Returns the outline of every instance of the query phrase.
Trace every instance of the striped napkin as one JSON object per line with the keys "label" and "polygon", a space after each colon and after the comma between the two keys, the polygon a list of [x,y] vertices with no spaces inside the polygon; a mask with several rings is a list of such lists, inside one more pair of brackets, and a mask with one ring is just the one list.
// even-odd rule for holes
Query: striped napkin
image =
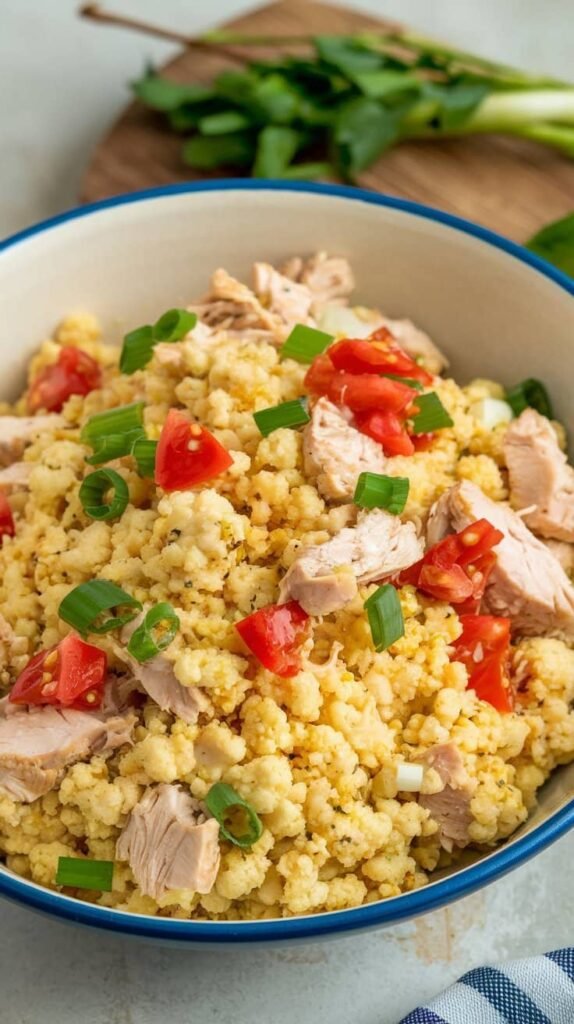
{"label": "striped napkin", "polygon": [[556,950],[541,956],[516,960],[497,966],[479,967],[469,971],[457,982],[425,1007],[414,1010],[399,1024],[574,1024],[574,947]]}

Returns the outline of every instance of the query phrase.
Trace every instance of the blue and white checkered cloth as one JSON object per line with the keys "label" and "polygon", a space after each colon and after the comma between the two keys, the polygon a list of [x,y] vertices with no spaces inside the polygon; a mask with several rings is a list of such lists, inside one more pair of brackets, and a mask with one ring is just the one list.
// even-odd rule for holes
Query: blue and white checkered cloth
{"label": "blue and white checkered cloth", "polygon": [[497,966],[478,967],[469,971],[457,982],[425,1007],[414,1010],[399,1024],[574,1024],[574,947],[557,950],[540,956],[516,960]]}

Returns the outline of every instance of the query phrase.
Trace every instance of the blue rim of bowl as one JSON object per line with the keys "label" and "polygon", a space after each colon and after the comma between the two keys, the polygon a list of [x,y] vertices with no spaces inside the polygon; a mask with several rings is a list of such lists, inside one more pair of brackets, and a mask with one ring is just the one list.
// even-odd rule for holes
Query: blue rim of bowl
{"label": "blue rim of bowl", "polygon": [[[417,890],[361,907],[300,917],[270,920],[232,922],[180,920],[134,914],[82,902],[28,882],[4,870],[0,870],[0,894],[16,902],[67,921],[153,939],[163,938],[176,943],[231,945],[242,943],[263,943],[343,934],[402,921],[438,908],[472,892],[499,878],[537,854],[574,827],[574,799],[527,835],[511,841],[473,864]],[[244,179],[217,179],[212,181],[171,185],[117,196],[70,210],[31,226],[0,242],[0,252],[6,251],[19,243],[67,222],[118,206],[186,193],[222,191],[281,191],[332,196],[389,208],[434,221],[480,240],[508,254],[537,271],[574,296],[574,280],[522,246],[470,221],[415,202],[340,185]]]}

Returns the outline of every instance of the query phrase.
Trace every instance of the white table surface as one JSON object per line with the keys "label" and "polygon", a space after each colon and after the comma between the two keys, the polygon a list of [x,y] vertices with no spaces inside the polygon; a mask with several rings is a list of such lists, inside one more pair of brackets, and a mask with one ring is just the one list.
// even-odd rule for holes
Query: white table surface
{"label": "white table surface", "polygon": [[[199,953],[153,947],[59,924],[4,902],[0,903],[0,1024],[254,1024],[310,1024],[319,1019],[335,1024],[396,1024],[402,1015],[437,992],[470,967],[486,961],[526,955],[574,942],[574,842],[571,835],[503,880],[449,908],[393,929],[333,942],[279,949]],[[89,151],[129,97],[125,82],[137,76],[147,58],[159,62],[174,52],[172,47],[141,36],[93,26],[74,18],[75,0],[0,0],[0,234],[6,234],[72,205]],[[574,4],[569,0],[421,0],[362,0],[357,7],[402,19],[416,27],[489,56],[571,78],[574,43]],[[256,5],[234,0],[116,0],[121,10],[195,32]]]}

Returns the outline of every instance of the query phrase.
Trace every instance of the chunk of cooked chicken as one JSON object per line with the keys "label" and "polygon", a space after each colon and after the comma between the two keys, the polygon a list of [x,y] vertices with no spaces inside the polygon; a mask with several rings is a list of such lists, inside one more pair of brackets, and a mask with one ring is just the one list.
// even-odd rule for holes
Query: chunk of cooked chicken
{"label": "chunk of cooked chicken", "polygon": [[179,786],[164,784],[148,790],[132,812],[117,842],[116,851],[117,858],[128,862],[135,879],[143,894],[159,900],[168,890],[185,889],[204,894],[211,892],[220,863],[219,836],[219,825],[215,818],[207,818],[199,803]]}
{"label": "chunk of cooked chicken", "polygon": [[388,328],[404,351],[413,359],[420,359],[425,369],[434,374],[439,374],[450,365],[447,358],[425,332],[416,326],[412,321],[405,319],[398,320],[382,317],[382,325]]}
{"label": "chunk of cooked chicken", "polygon": [[24,490],[28,489],[30,476],[34,467],[33,462],[27,462],[19,461],[11,464],[0,470],[0,491],[9,493],[16,490]]}
{"label": "chunk of cooked chicken", "polygon": [[556,434],[549,420],[530,407],[509,425],[503,444],[504,455],[509,475],[511,504],[517,509],[533,509],[522,516],[529,529],[542,536],[570,542],[574,541],[574,468],[568,464],[567,458],[559,446]]}
{"label": "chunk of cooked chicken", "polygon": [[310,315],[312,296],[309,288],[283,275],[268,263],[258,262],[254,264],[254,291],[267,310],[280,317],[285,324],[292,326],[298,323],[314,323],[314,319]]}
{"label": "chunk of cooked chicken", "polygon": [[487,497],[479,487],[469,481],[463,481],[446,492],[433,507],[427,526],[427,542],[431,546],[452,530],[458,531],[483,517],[504,534],[503,540],[493,549],[496,562],[486,588],[484,603],[492,614],[510,617],[515,632],[524,635],[550,635],[574,641],[574,588],[558,561],[545,545],[533,535],[517,513],[508,507]]}
{"label": "chunk of cooked chicken", "polygon": [[0,465],[8,466],[21,456],[27,444],[31,442],[36,435],[43,431],[50,431],[63,424],[63,418],[55,413],[35,416],[23,417],[6,415],[0,416]]}
{"label": "chunk of cooked chicken", "polygon": [[387,577],[412,565],[422,557],[423,548],[412,523],[404,523],[397,517],[380,508],[359,515],[357,526],[345,528],[324,544],[302,549],[280,584],[280,603],[295,599],[309,615],[325,615],[337,610],[354,598],[359,583],[367,583]]}
{"label": "chunk of cooked chicken", "polygon": [[189,724],[194,724],[201,713],[207,711],[211,706],[209,699],[199,688],[183,686],[177,679],[174,672],[173,665],[162,652],[145,662],[140,662],[129,654],[126,646],[132,634],[145,618],[145,610],[122,629],[121,636],[122,643],[112,643],[114,653],[129,669],[136,684],[134,688],[142,690],[163,710],[171,713]]}
{"label": "chunk of cooked chicken", "polygon": [[208,294],[198,302],[187,308],[196,313],[203,325],[211,329],[212,333],[224,332],[231,336],[244,338],[248,340],[268,340],[275,343],[283,342],[288,332],[282,319],[264,307],[255,294],[245,285],[229,275],[224,269],[218,268],[212,276]]}
{"label": "chunk of cooked chicken", "polygon": [[317,314],[327,304],[338,303],[342,305],[346,304],[355,287],[355,281],[351,267],[346,257],[329,256],[324,252],[319,252],[305,261],[299,257],[295,257],[285,263],[281,270],[284,275],[307,286],[312,296],[312,311]]}
{"label": "chunk of cooked chicken", "polygon": [[322,396],[314,405],[310,421],[303,430],[303,448],[305,473],[310,477],[316,478],[317,486],[321,494],[328,499],[352,499],[359,475],[363,472],[384,473],[386,462],[382,447],[377,441],[362,433],[347,419],[344,411]]}
{"label": "chunk of cooked chicken", "polygon": [[131,732],[136,721],[135,716],[127,714],[107,717],[103,714],[72,709],[62,709],[51,706],[29,707],[10,704],[6,698],[0,705],[0,785],[17,801],[31,802],[51,790],[56,784],[62,770],[73,763],[90,757],[94,754],[109,752],[131,741]]}
{"label": "chunk of cooked chicken", "polygon": [[470,804],[476,785],[468,775],[458,748],[452,742],[431,747],[421,759],[427,768],[435,768],[445,787],[439,792],[432,794],[421,794],[419,798],[420,805],[428,810],[432,819],[439,825],[439,834],[441,845],[448,851],[452,851],[453,846],[464,847],[470,842],[468,829],[473,820],[470,808]]}
{"label": "chunk of cooked chicken", "polygon": [[574,544],[569,543],[564,541],[560,541],[546,538],[543,542],[545,546],[557,560],[567,575],[570,576],[574,573]]}

